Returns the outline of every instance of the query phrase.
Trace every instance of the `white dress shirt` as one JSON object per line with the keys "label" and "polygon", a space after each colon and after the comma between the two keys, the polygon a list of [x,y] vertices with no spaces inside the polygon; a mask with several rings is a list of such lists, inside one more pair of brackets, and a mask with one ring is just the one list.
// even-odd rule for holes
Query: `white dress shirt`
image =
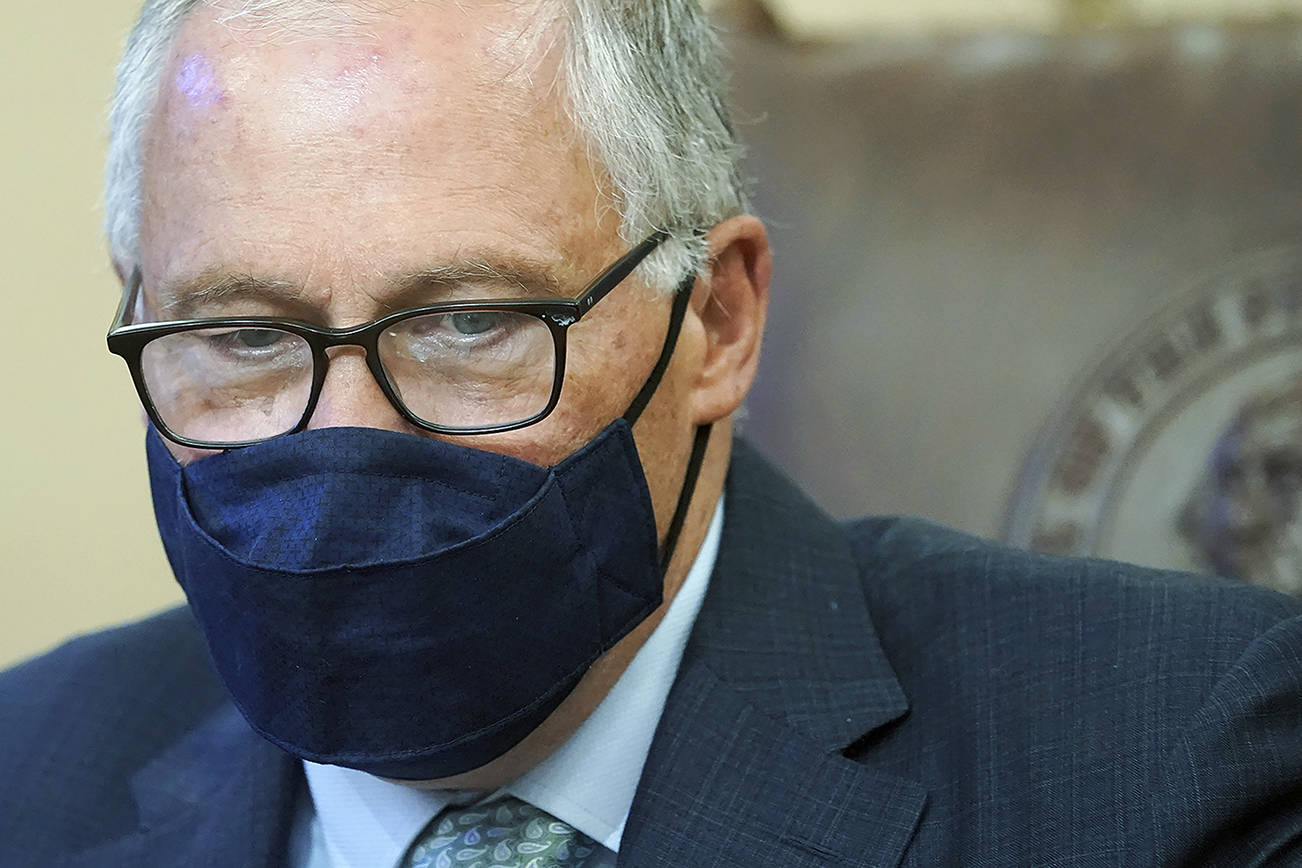
{"label": "white dress shirt", "polygon": [[[665,616],[610,692],[567,742],[531,771],[492,795],[512,794],[576,828],[605,848],[594,868],[612,867],[651,742],[716,561],[723,520],[723,502],[721,497],[702,547]],[[469,804],[484,798],[484,793],[457,794],[422,790],[385,781],[356,770],[304,762],[310,797],[302,798],[291,840],[290,865],[296,868],[393,868],[428,821],[450,804]]]}

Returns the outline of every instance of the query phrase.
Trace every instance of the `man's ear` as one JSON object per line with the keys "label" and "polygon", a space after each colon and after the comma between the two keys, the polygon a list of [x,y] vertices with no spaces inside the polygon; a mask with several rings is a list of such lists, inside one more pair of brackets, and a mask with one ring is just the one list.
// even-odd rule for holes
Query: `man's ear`
{"label": "man's ear", "polygon": [[766,229],[761,221],[752,216],[741,216],[719,223],[707,236],[710,253],[710,271],[707,279],[698,284],[691,308],[703,325],[706,339],[705,354],[693,393],[693,421],[699,425],[718,421],[739,409],[752,384],[756,373],[767,310],[771,265],[771,254]]}

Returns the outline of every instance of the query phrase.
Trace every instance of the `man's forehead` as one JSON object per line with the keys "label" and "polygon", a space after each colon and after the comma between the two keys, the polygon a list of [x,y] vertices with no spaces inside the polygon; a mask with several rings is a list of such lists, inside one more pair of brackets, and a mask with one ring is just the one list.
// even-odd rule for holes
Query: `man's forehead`
{"label": "man's forehead", "polygon": [[[303,287],[381,287],[403,272],[515,257],[565,265],[550,271],[567,291],[605,261],[618,237],[598,214],[599,193],[595,173],[554,89],[541,79],[505,81],[503,76],[522,65],[518,57],[505,66],[473,65],[505,39],[503,27],[475,27],[537,10],[537,4],[463,2],[391,2],[354,38],[297,37],[273,43],[244,37],[249,15],[234,29],[214,6],[181,30],[172,52],[144,149],[142,256],[149,284],[185,282],[212,269],[267,280],[291,280]],[[467,81],[495,69],[496,79]]]}
{"label": "man's forehead", "polygon": [[[554,79],[559,67],[554,29],[560,26],[549,2],[446,0],[377,0],[336,3],[317,0],[213,0],[196,8],[182,25],[174,42],[159,97],[159,109],[173,121],[205,121],[266,108],[338,121],[352,120],[376,103],[390,120],[398,113],[414,117],[424,110],[445,108],[451,74],[459,92],[478,90],[485,96],[485,110],[511,109],[513,115],[528,117],[555,99]],[[332,11],[315,17],[312,9]],[[192,116],[175,116],[178,109]]]}

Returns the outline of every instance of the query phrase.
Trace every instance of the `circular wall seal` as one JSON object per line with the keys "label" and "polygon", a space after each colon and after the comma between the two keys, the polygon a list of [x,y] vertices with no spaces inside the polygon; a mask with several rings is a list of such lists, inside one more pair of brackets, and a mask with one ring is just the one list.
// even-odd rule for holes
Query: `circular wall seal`
{"label": "circular wall seal", "polygon": [[1009,542],[1049,553],[1108,557],[1157,567],[1216,572],[1297,592],[1302,591],[1302,517],[1298,508],[1302,485],[1302,249],[1291,248],[1251,256],[1182,292],[1111,350],[1053,412],[1026,461],[1008,511],[1004,537]]}

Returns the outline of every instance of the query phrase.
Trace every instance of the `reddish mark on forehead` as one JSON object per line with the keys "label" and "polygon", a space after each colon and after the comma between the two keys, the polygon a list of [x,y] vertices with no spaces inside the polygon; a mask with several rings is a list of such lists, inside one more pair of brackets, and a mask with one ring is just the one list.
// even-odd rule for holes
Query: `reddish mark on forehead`
{"label": "reddish mark on forehead", "polygon": [[204,54],[193,54],[182,62],[175,76],[175,87],[192,108],[208,108],[225,100],[225,93],[218,82],[216,71],[211,61]]}

